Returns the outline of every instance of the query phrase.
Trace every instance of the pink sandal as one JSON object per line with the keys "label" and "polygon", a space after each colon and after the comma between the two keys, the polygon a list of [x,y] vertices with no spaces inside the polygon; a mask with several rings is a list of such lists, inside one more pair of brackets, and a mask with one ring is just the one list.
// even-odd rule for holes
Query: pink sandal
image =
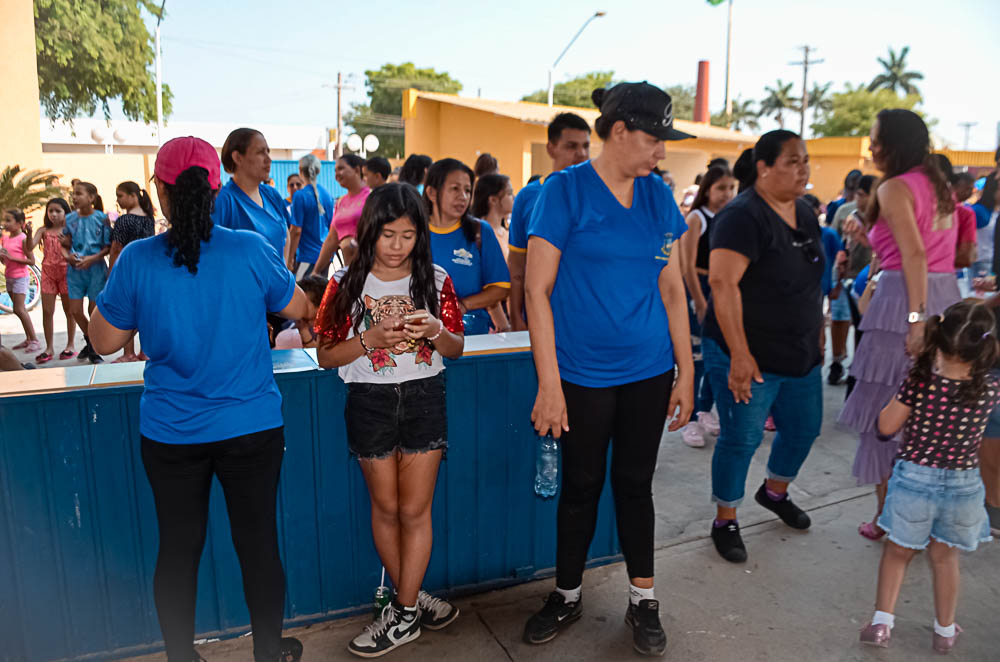
{"label": "pink sandal", "polygon": [[885,535],[885,531],[880,528],[873,522],[865,522],[858,526],[858,533],[865,538],[869,540],[876,541],[880,540]]}

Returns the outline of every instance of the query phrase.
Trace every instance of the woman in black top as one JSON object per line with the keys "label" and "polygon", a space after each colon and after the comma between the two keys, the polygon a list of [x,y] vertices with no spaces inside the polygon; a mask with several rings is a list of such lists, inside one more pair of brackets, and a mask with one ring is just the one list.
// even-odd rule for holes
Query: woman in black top
{"label": "woman in black top", "polygon": [[[119,208],[125,211],[114,223],[111,236],[112,242],[109,257],[110,268],[112,268],[124,247],[133,241],[150,237],[155,234],[155,212],[150,197],[146,191],[133,181],[126,181],[119,184],[116,190],[117,201]],[[134,337],[125,344],[123,355],[114,361],[115,363],[148,360],[142,352],[136,354]]]}
{"label": "woman in black top", "polygon": [[[686,220],[689,231],[682,235],[680,242],[682,272],[691,306],[689,318],[693,337],[700,338],[710,292],[708,277],[710,247],[709,242],[716,214],[735,197],[737,182],[727,165],[712,165],[702,179]],[[718,435],[720,430],[718,419],[712,412],[714,399],[708,380],[704,378],[703,367],[700,362],[696,364],[695,387],[696,400],[693,418],[682,430],[682,441],[690,447],[704,447],[704,433]]]}
{"label": "woman in black top", "polygon": [[736,508],[742,499],[749,465],[763,435],[762,428],[770,410],[777,428],[768,463],[767,479],[754,496],[757,502],[795,529],[809,528],[809,516],[791,502],[787,493],[788,484],[795,478],[820,430],[822,416],[821,337],[823,326],[821,281],[825,266],[818,219],[801,197],[810,176],[809,162],[804,141],[791,131],[779,130],[763,135],[754,148],[748,188],[718,214],[711,238],[709,281],[712,293],[704,325],[702,346],[706,373],[718,402],[721,430],[712,461],[712,499],[717,503],[717,516],[711,531],[717,551],[729,562],[744,562],[747,557],[736,519]]}

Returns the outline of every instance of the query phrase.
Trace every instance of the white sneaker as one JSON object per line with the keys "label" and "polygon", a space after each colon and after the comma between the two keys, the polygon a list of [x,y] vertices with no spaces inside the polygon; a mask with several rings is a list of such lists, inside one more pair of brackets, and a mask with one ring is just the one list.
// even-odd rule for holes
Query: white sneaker
{"label": "white sneaker", "polygon": [[704,430],[699,422],[689,422],[689,423],[682,428],[682,441],[690,447],[699,448],[705,446],[704,435]]}
{"label": "white sneaker", "polygon": [[432,630],[438,630],[442,629],[454,621],[459,616],[459,609],[445,600],[432,596],[421,589],[418,594],[417,604],[420,611],[420,627]]}
{"label": "white sneaker", "polygon": [[717,437],[720,433],[720,424],[716,416],[713,412],[709,411],[707,412],[698,412],[697,417],[698,423],[710,434]]}
{"label": "white sneaker", "polygon": [[404,618],[401,608],[394,601],[382,609],[382,614],[348,645],[349,651],[357,656],[368,658],[380,657],[397,647],[413,641],[421,635],[419,609],[407,618]]}

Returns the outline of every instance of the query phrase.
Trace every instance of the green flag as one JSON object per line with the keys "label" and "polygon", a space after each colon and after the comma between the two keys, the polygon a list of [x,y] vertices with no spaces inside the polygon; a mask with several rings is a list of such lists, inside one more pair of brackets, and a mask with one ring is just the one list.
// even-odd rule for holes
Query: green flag
{"label": "green flag", "polygon": [[717,6],[721,4],[727,0],[706,0],[710,5]]}

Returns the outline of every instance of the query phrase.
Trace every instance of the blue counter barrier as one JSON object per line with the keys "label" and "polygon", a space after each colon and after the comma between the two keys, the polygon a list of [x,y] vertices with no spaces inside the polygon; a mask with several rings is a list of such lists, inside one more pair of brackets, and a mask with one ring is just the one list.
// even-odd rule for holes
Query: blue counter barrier
{"label": "blue counter barrier", "polygon": [[[4,373],[0,395],[0,660],[105,659],[159,650],[162,645],[152,594],[152,578],[158,541],[154,505],[140,457],[138,424],[143,364],[132,363]],[[424,587],[452,595],[475,592],[550,575],[554,566],[556,499],[540,499],[533,493],[536,436],[529,420],[537,383],[525,333],[468,338],[465,357],[449,362],[446,373],[450,449],[440,471],[433,508],[434,546]],[[319,370],[312,350],[274,351],[275,376],[284,400],[286,450],[279,489],[278,526],[287,583],[285,621],[289,627],[370,610],[381,569],[371,538],[369,498],[361,472],[346,450],[344,414],[346,387],[334,371]],[[198,638],[239,636],[250,628],[221,488],[213,484],[208,536],[200,568],[196,628]],[[619,560],[610,487],[606,486],[590,555],[591,565]]]}

